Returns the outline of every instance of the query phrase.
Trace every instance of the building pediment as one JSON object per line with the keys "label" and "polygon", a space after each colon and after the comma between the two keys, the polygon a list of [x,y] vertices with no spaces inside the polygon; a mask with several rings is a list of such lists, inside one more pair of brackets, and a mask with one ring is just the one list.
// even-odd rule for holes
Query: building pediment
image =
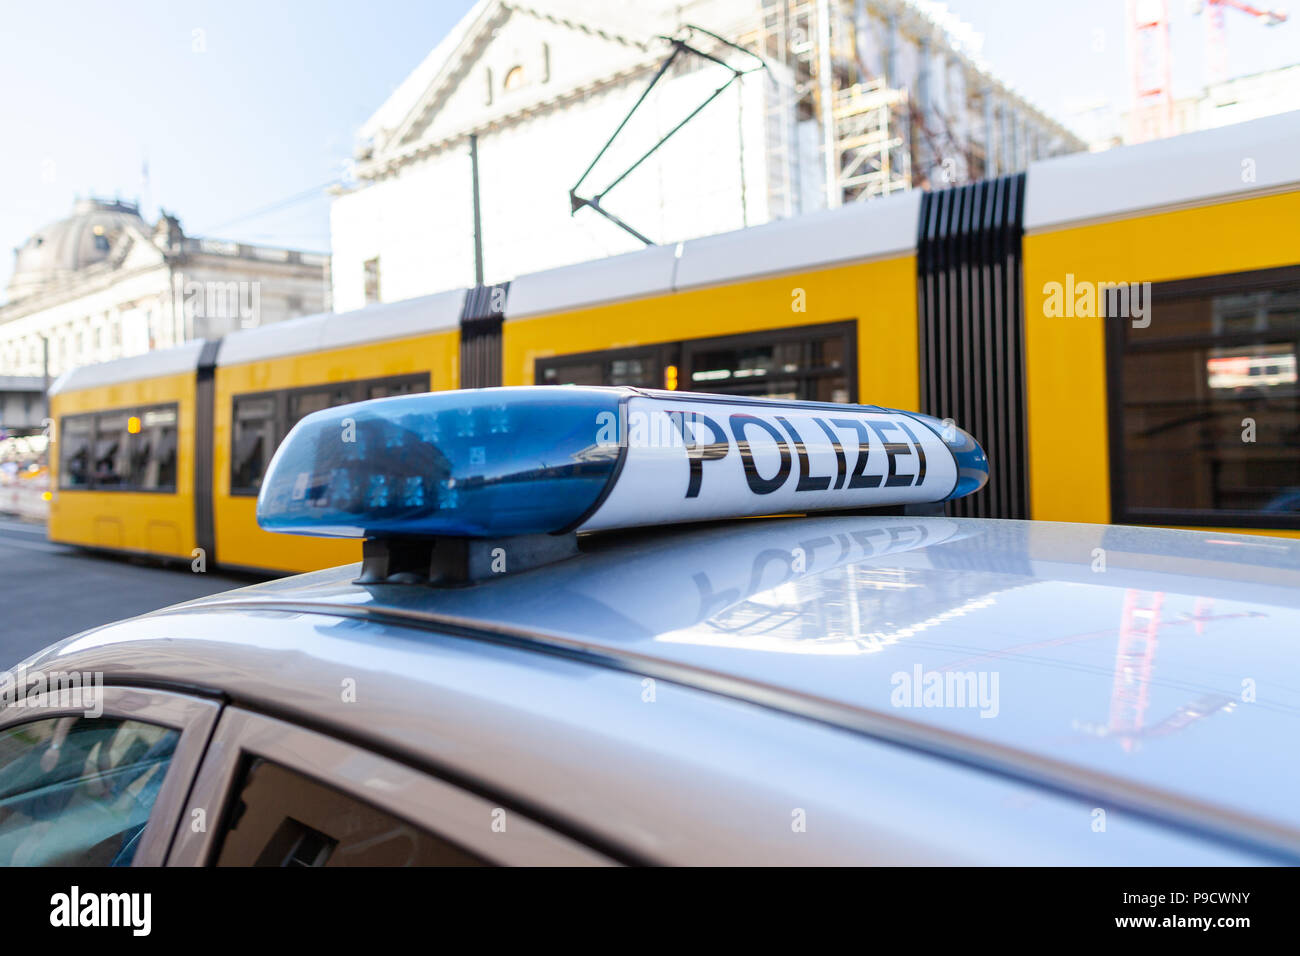
{"label": "building pediment", "polygon": [[461,137],[468,132],[521,116],[544,104],[602,84],[655,63],[662,56],[663,42],[657,35],[675,29],[675,5],[657,0],[636,4],[636,11],[621,10],[622,5],[590,0],[536,0],[531,4],[481,0],[361,131],[370,141],[359,156],[362,177],[412,154]]}

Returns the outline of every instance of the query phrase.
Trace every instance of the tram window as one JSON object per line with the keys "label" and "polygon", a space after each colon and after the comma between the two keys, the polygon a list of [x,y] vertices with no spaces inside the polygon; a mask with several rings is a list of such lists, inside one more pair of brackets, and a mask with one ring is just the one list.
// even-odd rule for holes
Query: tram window
{"label": "tram window", "polygon": [[267,464],[279,441],[276,420],[277,401],[275,396],[256,396],[252,397],[239,397],[234,400],[231,488],[234,493],[257,493]]}
{"label": "tram window", "polygon": [[536,379],[539,384],[603,385],[654,388],[663,388],[662,374],[663,362],[660,348],[623,350],[588,356],[567,356],[539,361]]}
{"label": "tram window", "polygon": [[111,489],[129,486],[128,444],[130,437],[127,425],[133,416],[124,411],[97,416],[94,448],[92,459],[92,483],[96,488]]}
{"label": "tram window", "polygon": [[409,394],[416,394],[427,390],[427,381],[392,381],[384,383],[373,384],[366,387],[366,399],[374,399]]}
{"label": "tram window", "polygon": [[622,386],[639,386],[643,387],[649,382],[653,382],[655,377],[650,367],[651,363],[644,358],[637,357],[613,360],[609,364],[609,373],[608,377],[611,385]]}
{"label": "tram window", "polygon": [[604,363],[591,362],[583,363],[551,364],[543,368],[542,384],[606,385]]}
{"label": "tram window", "polygon": [[[1148,326],[1136,329],[1126,317],[1110,321],[1110,382],[1113,502],[1115,521],[1300,528],[1300,268],[1290,268],[1153,285]],[[1169,481],[1170,467],[1179,468],[1179,481]]]}
{"label": "tram window", "polygon": [[288,424],[290,428],[308,414],[354,401],[353,391],[349,383],[326,388],[295,392],[290,394]]}
{"label": "tram window", "polygon": [[[1237,334],[1300,333],[1300,289],[1280,285],[1268,288],[1223,289],[1219,292],[1200,295],[1161,295],[1160,286],[1153,287],[1151,296],[1161,298],[1158,314],[1152,309],[1153,321],[1140,328],[1129,328],[1126,340],[1133,344],[1163,341],[1175,338],[1209,338]],[[1123,301],[1118,306],[1122,311]]]}
{"label": "tram window", "polygon": [[372,399],[419,393],[428,391],[430,382],[429,376],[425,374],[392,377],[370,382],[362,383],[361,395],[355,400],[366,399]]}
{"label": "tram window", "polygon": [[856,327],[853,321],[830,324],[709,339],[688,340],[649,347],[553,357],[536,361],[535,380],[540,384],[615,385],[654,388],[665,388],[664,371],[671,364],[676,378],[680,353],[682,387],[695,391],[752,396],[846,403],[855,400]]}
{"label": "tram window", "polygon": [[155,491],[174,491],[176,486],[177,450],[177,408],[169,407],[142,410],[139,416],[140,426],[138,434],[132,435],[129,440],[130,470],[130,484],[133,489]]}
{"label": "tram window", "polygon": [[363,400],[428,391],[430,384],[429,373],[415,373],[384,378],[355,381],[278,392],[236,396],[233,400],[231,462],[231,495],[256,495],[275,449],[295,424],[308,414],[339,405]]}
{"label": "tram window", "polygon": [[60,489],[84,489],[90,485],[90,458],[94,437],[94,415],[77,415],[63,418],[59,432],[60,454]]}
{"label": "tram window", "polygon": [[159,491],[172,492],[176,491],[178,406],[172,405],[124,409],[65,418],[61,427],[60,487],[64,489],[93,489],[97,491]]}
{"label": "tram window", "polygon": [[832,326],[788,329],[709,340],[688,341],[682,344],[685,373],[691,390],[737,395],[846,403],[853,400],[853,323],[840,323]]}

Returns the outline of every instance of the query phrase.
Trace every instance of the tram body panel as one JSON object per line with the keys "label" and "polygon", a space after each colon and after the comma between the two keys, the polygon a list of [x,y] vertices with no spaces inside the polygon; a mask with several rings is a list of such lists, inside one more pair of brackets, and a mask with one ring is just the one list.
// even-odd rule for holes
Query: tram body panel
{"label": "tram body panel", "polygon": [[[858,392],[847,399],[893,407],[916,407],[919,396],[915,255],[908,255],[799,273],[753,279],[569,311],[517,319],[507,318],[503,330],[503,385],[538,384],[535,372],[539,359],[631,349],[642,346],[677,345],[692,348],[705,340],[747,335],[759,344],[771,335],[813,326],[851,323],[854,340],[852,382]],[[691,381],[690,370],[682,367],[678,384],[682,389],[715,388],[717,383]],[[659,388],[672,383],[646,382]]]}
{"label": "tram body panel", "polygon": [[[1031,233],[1024,237],[1029,471],[1033,519],[1110,523],[1112,518],[1109,416],[1112,384],[1108,381],[1106,320],[1098,314],[1088,316],[1049,314],[1049,283],[1065,284],[1069,275],[1075,289],[1082,290],[1085,283],[1158,283],[1252,272],[1300,263],[1300,236],[1293,224],[1300,221],[1300,190],[1250,198],[1153,211],[1148,214]],[[1300,533],[1292,529],[1231,527],[1229,531],[1295,537]],[[1161,322],[1158,308],[1150,321]]]}
{"label": "tram body panel", "polygon": [[[196,545],[193,488],[194,480],[195,376],[189,372],[52,394],[50,408],[56,431],[55,453],[51,455],[51,502],[48,528],[49,540],[86,547],[189,560]],[[63,472],[66,459],[60,452],[72,442],[77,421],[85,422],[93,416],[105,422],[122,417],[142,417],[134,413],[147,409],[171,417],[174,407],[174,481],[165,483],[171,490],[122,490],[100,486],[72,487]],[[90,439],[90,444],[107,443],[108,439]],[[72,419],[67,436],[62,429]]]}

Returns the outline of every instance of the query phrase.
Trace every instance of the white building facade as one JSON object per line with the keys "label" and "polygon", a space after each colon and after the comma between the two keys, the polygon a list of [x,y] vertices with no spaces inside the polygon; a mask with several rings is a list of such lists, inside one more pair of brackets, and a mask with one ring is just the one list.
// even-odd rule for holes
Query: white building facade
{"label": "white building facade", "polygon": [[[956,183],[1022,169],[1033,158],[1083,148],[1083,143],[992,77],[971,52],[972,42],[930,5],[900,0],[685,0],[615,4],[593,0],[480,1],[361,129],[353,184],[337,190],[331,210],[333,308],[342,311],[478,283],[499,283],[516,275],[638,249],[646,243],[669,244],[937,181]],[[630,230],[571,199],[574,186],[579,200],[595,199]],[[647,88],[675,46],[668,36],[686,43],[648,94]],[[644,93],[626,126],[613,135]]]}
{"label": "white building facade", "polygon": [[78,201],[71,216],[38,230],[18,251],[4,306],[0,304],[0,376],[55,376],[70,368],[167,347],[195,338],[215,338],[232,331],[327,309],[327,255],[185,236],[177,219],[165,214],[151,226],[130,203],[90,199]]}

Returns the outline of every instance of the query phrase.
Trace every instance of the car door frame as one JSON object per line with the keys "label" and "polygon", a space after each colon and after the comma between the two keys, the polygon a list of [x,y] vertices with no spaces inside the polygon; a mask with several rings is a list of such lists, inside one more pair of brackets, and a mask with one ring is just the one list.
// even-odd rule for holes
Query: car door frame
{"label": "car door frame", "polygon": [[492,863],[507,865],[564,866],[569,865],[616,865],[616,861],[515,811],[437,777],[432,773],[322,732],[301,727],[287,720],[230,705],[222,712],[190,794],[191,819],[196,810],[203,810],[204,827],[181,824],[167,861],[169,866],[201,866],[215,864],[230,807],[237,794],[246,757],[260,757],[315,780],[361,802],[405,820]]}
{"label": "car door frame", "polygon": [[[222,706],[219,701],[166,690],[129,686],[106,685],[96,688],[102,717],[128,719],[176,730],[180,733],[162,785],[150,810],[148,821],[133,857],[132,866],[161,866],[167,858],[181,813],[217,722]],[[0,730],[31,722],[69,716],[88,716],[84,696],[80,706],[71,706],[69,691],[56,689],[26,695],[0,710]]]}

